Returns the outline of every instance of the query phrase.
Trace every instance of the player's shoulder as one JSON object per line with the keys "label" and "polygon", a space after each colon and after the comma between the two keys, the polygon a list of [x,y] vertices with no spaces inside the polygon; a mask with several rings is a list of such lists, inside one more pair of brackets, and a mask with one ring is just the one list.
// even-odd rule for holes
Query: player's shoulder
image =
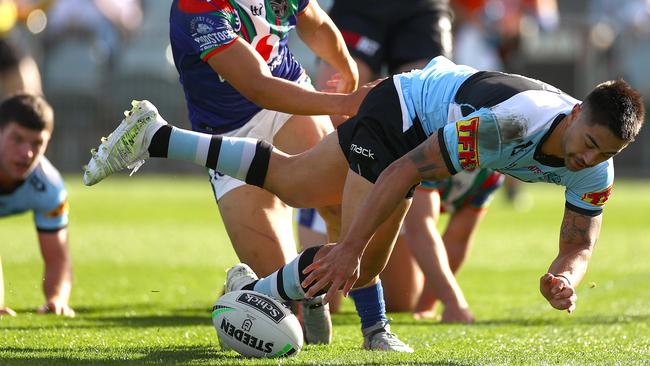
{"label": "player's shoulder", "polygon": [[614,166],[613,159],[611,158],[595,166],[577,171],[573,172],[569,172],[569,179],[567,179],[568,188],[569,188],[577,192],[587,193],[592,192],[600,192],[611,187],[614,181]]}
{"label": "player's shoulder", "polygon": [[54,195],[58,196],[60,192],[65,190],[64,182],[60,173],[48,159],[44,157],[41,157],[40,161],[32,173],[28,177],[26,182],[35,193],[40,194]]}
{"label": "player's shoulder", "polygon": [[170,35],[172,40],[181,35],[191,35],[193,39],[197,35],[197,41],[213,43],[224,36],[220,34],[214,34],[232,22],[239,23],[239,18],[238,13],[230,2],[226,0],[205,1],[193,0],[175,0],[170,15]]}
{"label": "player's shoulder", "polygon": [[572,106],[580,102],[552,85],[525,76],[492,71],[478,71],[465,80],[455,95],[455,102],[464,108],[463,114],[467,114],[471,109],[476,110],[483,108],[490,108],[502,114],[509,115],[517,114],[530,120],[535,119],[536,115],[551,110],[566,109],[567,105]]}
{"label": "player's shoulder", "polygon": [[566,195],[568,204],[580,213],[584,213],[590,216],[600,213],[603,207],[611,194],[614,181],[614,169],[612,158],[595,166],[578,171],[569,173],[566,186],[567,188]]}

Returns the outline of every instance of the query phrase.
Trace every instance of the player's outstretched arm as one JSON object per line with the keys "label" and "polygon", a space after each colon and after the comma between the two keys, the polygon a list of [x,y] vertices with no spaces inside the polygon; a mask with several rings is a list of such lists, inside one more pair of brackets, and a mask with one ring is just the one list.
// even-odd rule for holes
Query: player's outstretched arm
{"label": "player's outstretched arm", "polygon": [[72,317],[76,316],[74,310],[70,308],[68,303],[72,287],[72,266],[68,246],[68,236],[67,229],[63,228],[55,232],[38,232],[39,243],[45,266],[45,273],[43,281],[43,289],[45,294],[46,302],[38,310],[39,313],[52,313]]}
{"label": "player's outstretched arm", "polygon": [[330,289],[326,297],[326,302],[333,296],[337,289],[342,288],[345,296],[354,285],[359,276],[359,267],[360,259],[371,237],[383,222],[395,211],[406,195],[410,188],[419,183],[422,179],[437,180],[450,176],[439,150],[437,135],[434,134],[413,150],[406,155],[392,163],[388,168],[383,171],[356,214],[350,227],[340,242],[325,256],[319,259],[306,268],[304,272],[310,274],[303,283],[303,287],[314,284],[307,293],[307,297],[315,295],[319,291],[331,284]]}
{"label": "player's outstretched arm", "polygon": [[566,310],[570,313],[575,309],[577,297],[576,289],[586,272],[589,260],[599,235],[602,221],[602,215],[592,217],[575,212],[565,208],[560,235],[559,254],[551,264],[547,273],[540,278],[540,290],[542,294],[555,309]]}
{"label": "player's outstretched arm", "polygon": [[236,38],[229,47],[214,55],[208,61],[209,65],[223,78],[248,99],[262,108],[280,111],[285,113],[301,115],[355,115],[362,100],[355,94],[324,93],[306,89],[294,82],[275,77],[271,73],[268,66],[256,50],[240,38]]}

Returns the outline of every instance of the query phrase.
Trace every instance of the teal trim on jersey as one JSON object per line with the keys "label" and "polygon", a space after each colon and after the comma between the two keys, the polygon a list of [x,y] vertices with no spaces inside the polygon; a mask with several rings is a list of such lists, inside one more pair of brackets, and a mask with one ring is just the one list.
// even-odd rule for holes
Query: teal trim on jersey
{"label": "teal trim on jersey", "polygon": [[298,8],[298,3],[294,1],[289,1],[286,17],[281,19],[273,10],[270,0],[265,0],[264,5],[266,8],[266,20],[271,27],[269,31],[270,34],[274,34],[279,37],[277,38],[284,39],[291,29],[291,25],[288,20],[290,17],[295,15]]}
{"label": "teal trim on jersey", "polygon": [[[238,3],[233,1],[232,4],[236,11],[239,16],[241,23],[241,29],[237,33],[250,44],[257,34],[254,24],[252,20],[249,16],[247,12],[243,9],[241,7]],[[234,29],[236,29],[236,22],[233,17],[233,19],[229,19]]]}
{"label": "teal trim on jersey", "polygon": [[291,17],[297,15],[298,5],[298,0],[288,0],[288,6],[287,13],[285,18],[282,18],[275,13],[271,5],[270,0],[265,0],[266,15],[266,19],[270,26],[270,34],[276,34],[280,39],[284,39],[292,28],[292,26],[288,20]]}
{"label": "teal trim on jersey", "polygon": [[276,27],[281,25],[281,19],[277,16],[273,10],[269,0],[265,0],[265,4],[264,4],[266,11],[266,19],[270,26],[269,33],[277,35],[282,40],[281,31]]}
{"label": "teal trim on jersey", "polygon": [[429,136],[448,123],[448,117],[449,105],[453,103],[457,91],[465,80],[478,71],[466,65],[457,65],[443,56],[438,56],[433,59],[422,69],[396,75],[399,80],[399,85],[408,116],[408,129],[412,124],[413,120],[418,117],[425,134]]}

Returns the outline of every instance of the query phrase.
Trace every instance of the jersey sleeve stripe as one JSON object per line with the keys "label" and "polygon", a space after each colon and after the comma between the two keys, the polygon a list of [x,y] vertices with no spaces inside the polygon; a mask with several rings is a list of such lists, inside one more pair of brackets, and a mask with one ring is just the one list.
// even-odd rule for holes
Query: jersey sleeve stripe
{"label": "jersey sleeve stripe", "polygon": [[234,44],[236,40],[236,38],[231,41],[230,42],[220,46],[204,51],[200,56],[202,60],[206,62],[213,56],[219,52],[220,52],[224,50]]}
{"label": "jersey sleeve stripe", "polygon": [[449,155],[449,153],[445,144],[444,133],[444,129],[440,128],[437,133],[438,137],[438,141],[440,146],[440,151],[446,166],[449,172],[453,175],[457,173],[458,173],[453,164]]}
{"label": "jersey sleeve stripe", "polygon": [[579,214],[591,217],[595,217],[601,214],[602,212],[602,208],[594,210],[585,209],[574,205],[566,201],[565,205],[565,209],[566,208]]}
{"label": "jersey sleeve stripe", "polygon": [[36,227],[38,233],[55,233],[59,231],[67,228],[67,225],[65,225],[55,228],[46,228]]}

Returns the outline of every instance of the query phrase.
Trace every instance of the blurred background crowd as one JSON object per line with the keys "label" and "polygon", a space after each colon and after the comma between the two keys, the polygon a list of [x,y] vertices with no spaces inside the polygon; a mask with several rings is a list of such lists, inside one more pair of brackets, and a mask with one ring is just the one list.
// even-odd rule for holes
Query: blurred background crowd
{"label": "blurred background crowd", "polygon": [[[42,92],[55,109],[56,126],[47,156],[63,172],[79,172],[102,133],[113,129],[132,99],[150,99],[167,120],[182,127],[188,127],[185,103],[171,55],[168,19],[171,0],[0,0],[0,93],[4,96],[17,89]],[[650,101],[650,73],[644,67],[650,60],[650,0],[451,0],[454,16],[454,61],[475,67],[517,73],[543,80],[580,99],[596,84],[607,79],[624,78]],[[617,158],[617,175],[650,176],[650,131],[646,128],[639,137],[644,143],[633,144]],[[315,80],[318,60],[294,36],[292,49]],[[331,0],[321,0],[320,6],[328,10]]]}

